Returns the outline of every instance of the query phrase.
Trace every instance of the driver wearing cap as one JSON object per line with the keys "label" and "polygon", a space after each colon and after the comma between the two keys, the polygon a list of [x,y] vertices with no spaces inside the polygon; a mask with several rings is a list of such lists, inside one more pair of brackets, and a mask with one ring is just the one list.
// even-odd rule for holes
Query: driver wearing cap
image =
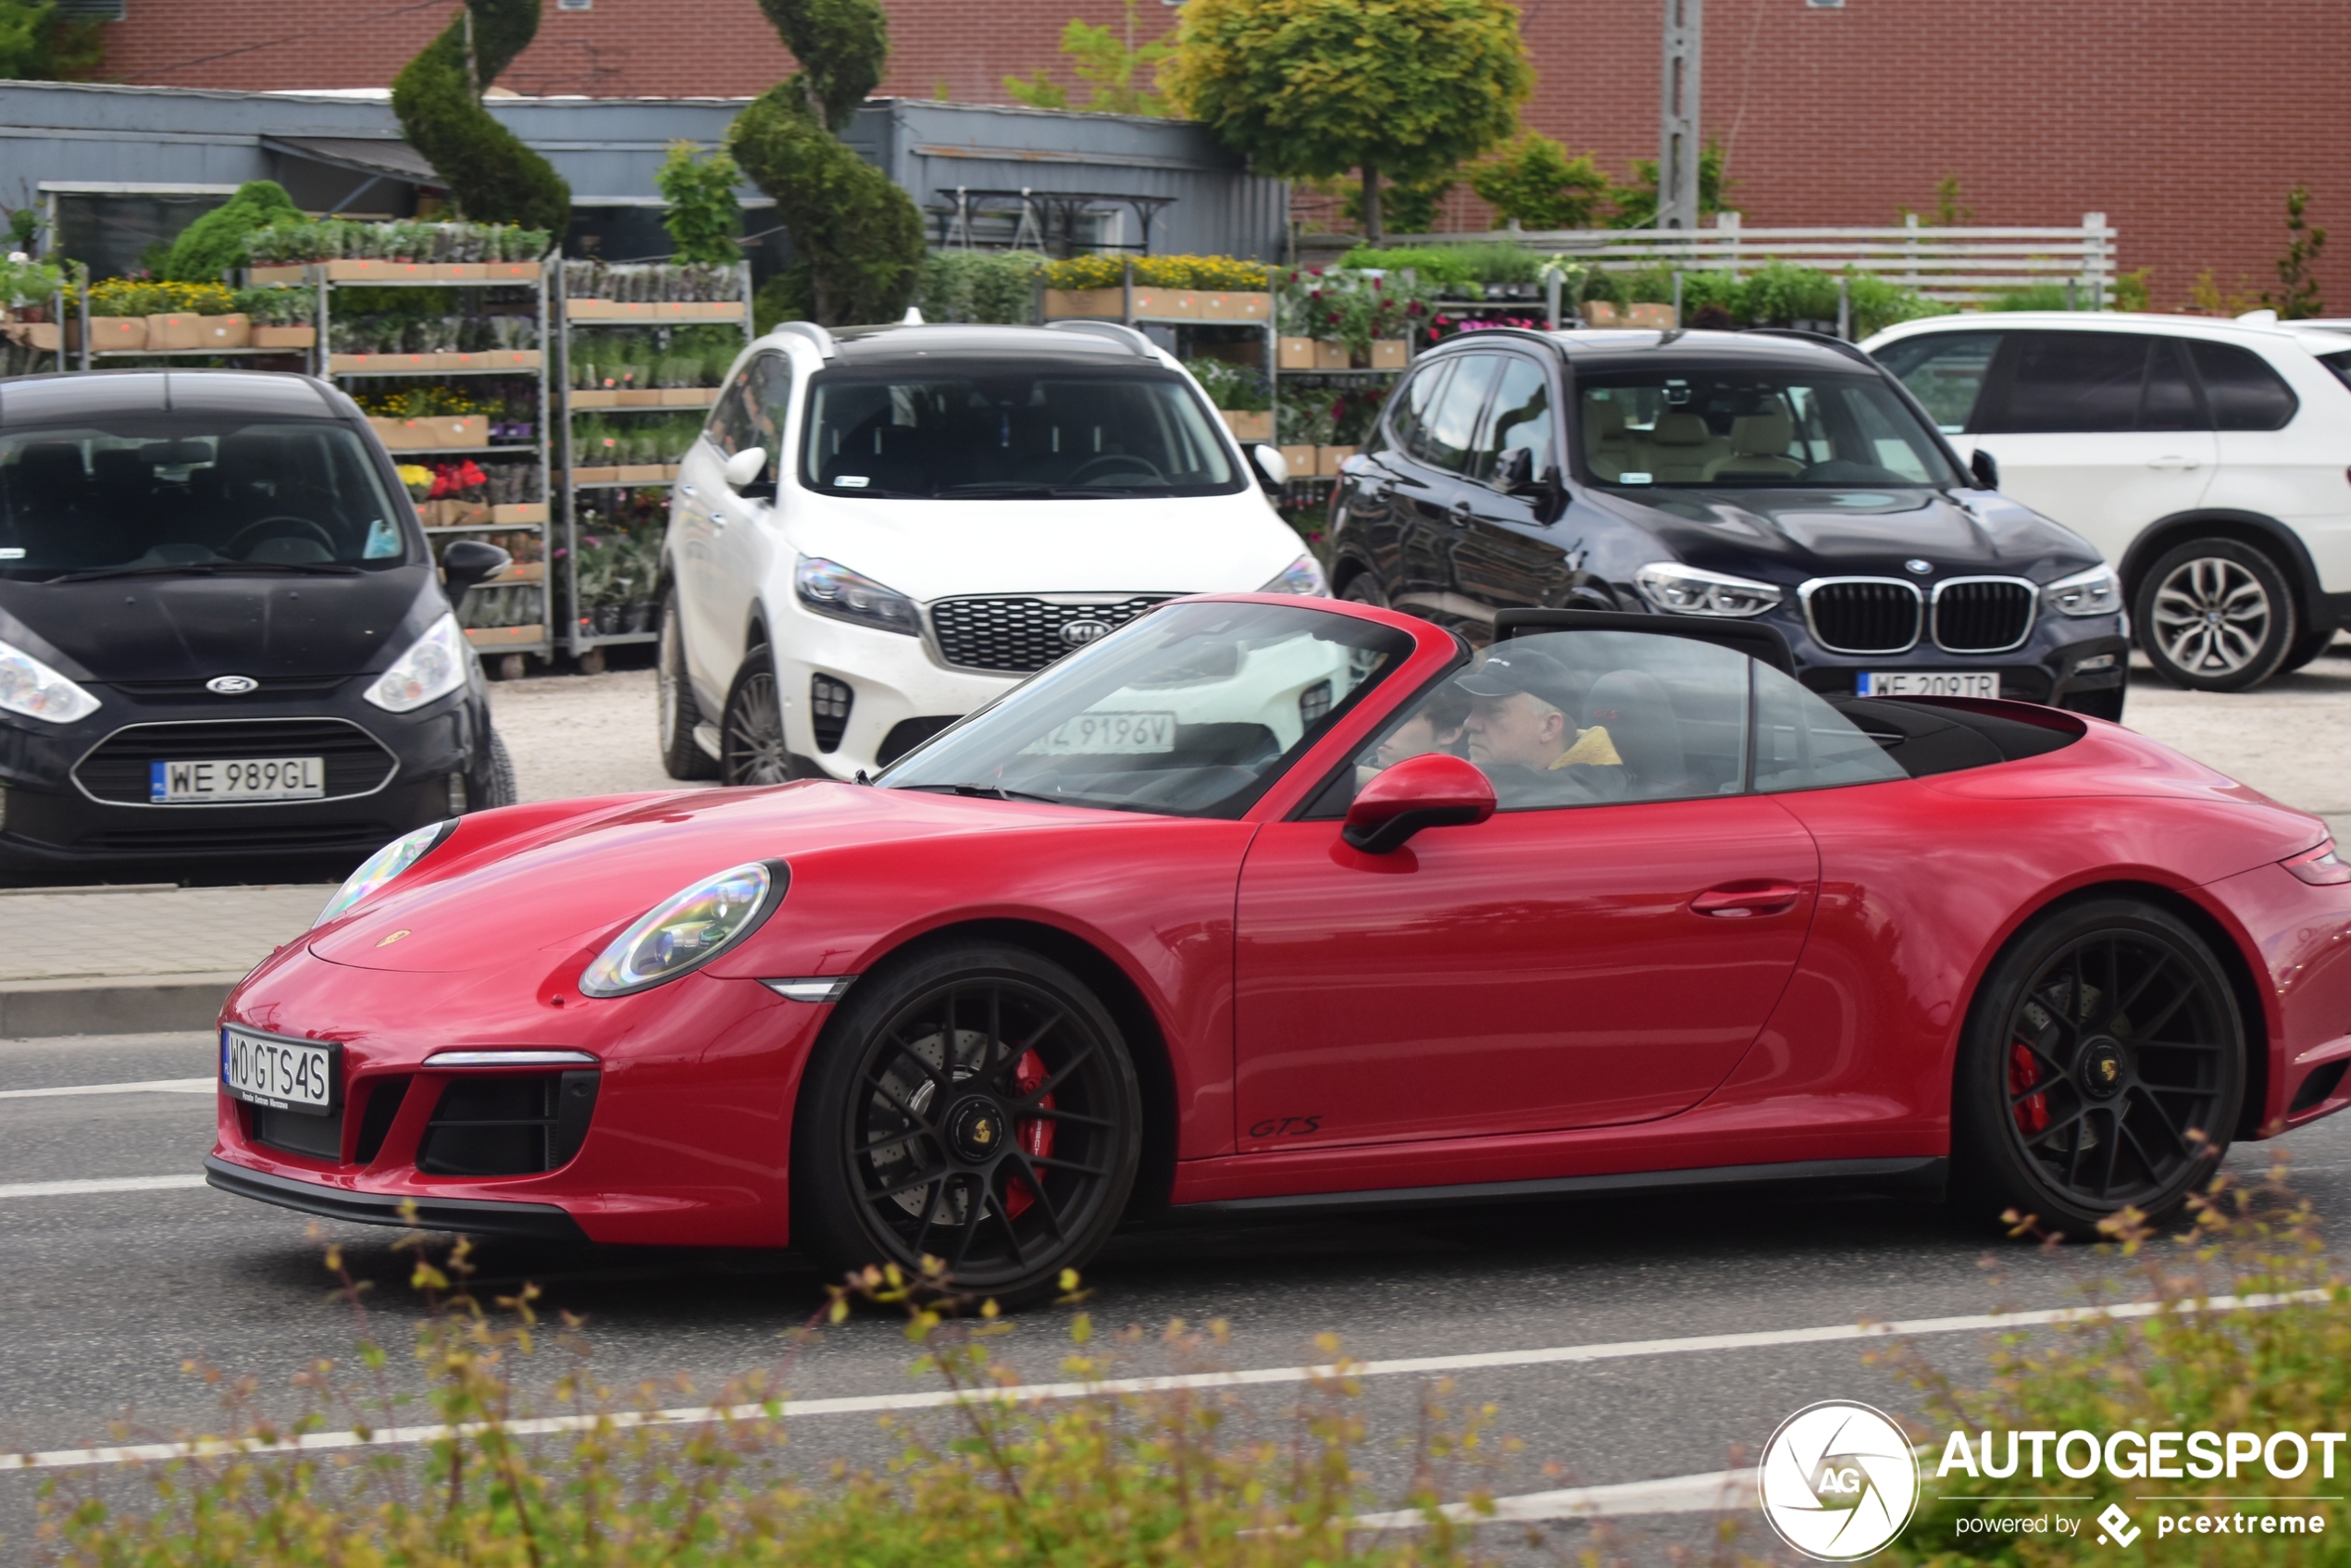
{"label": "driver wearing cap", "polygon": [[1455,682],[1473,701],[1464,729],[1470,759],[1489,773],[1499,790],[1526,804],[1549,800],[1614,799],[1624,793],[1623,764],[1604,727],[1578,729],[1571,718],[1588,683],[1546,650],[1506,642],[1490,651],[1477,667]]}

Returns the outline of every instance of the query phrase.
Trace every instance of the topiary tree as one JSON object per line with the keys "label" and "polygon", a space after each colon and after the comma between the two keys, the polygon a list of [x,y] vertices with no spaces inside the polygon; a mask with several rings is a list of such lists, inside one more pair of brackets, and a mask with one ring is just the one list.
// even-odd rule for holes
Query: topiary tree
{"label": "topiary tree", "polygon": [[788,287],[801,294],[816,322],[836,325],[891,319],[903,313],[926,251],[923,218],[908,195],[838,138],[879,79],[888,56],[887,19],[876,0],[759,0],[765,12],[802,69],[745,107],[728,131],[728,150],[756,185],[776,200],[777,218],[792,237],[798,275]]}
{"label": "topiary tree", "polygon": [[1178,104],[1263,173],[1285,178],[1329,178],[1359,171],[1366,235],[1376,245],[1385,236],[1379,197],[1382,174],[1408,186],[1430,180],[1510,138],[1535,79],[1517,29],[1518,11],[1503,0],[1191,0],[1183,9],[1177,52],[1162,79]]}
{"label": "topiary tree", "polygon": [[245,239],[256,230],[305,220],[305,216],[277,181],[258,180],[242,185],[227,203],[194,220],[172,243],[158,273],[165,279],[193,281],[219,281],[225,271],[250,264]]}
{"label": "topiary tree", "polygon": [[392,106],[406,138],[429,163],[449,190],[460,216],[478,221],[514,224],[562,235],[569,226],[570,192],[546,158],[528,147],[481,106],[480,94],[529,43],[540,22],[540,0],[469,0],[448,28],[402,70],[393,82]]}

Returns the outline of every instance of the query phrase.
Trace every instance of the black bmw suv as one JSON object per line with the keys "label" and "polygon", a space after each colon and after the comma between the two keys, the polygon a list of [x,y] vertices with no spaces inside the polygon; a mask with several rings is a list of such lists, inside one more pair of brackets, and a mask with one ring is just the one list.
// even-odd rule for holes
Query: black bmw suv
{"label": "black bmw suv", "polygon": [[452,598],[508,564],[505,551],[467,540],[450,546],[445,589],[394,466],[349,397],[305,376],[215,371],[119,371],[0,381],[0,868],[19,871],[89,863],[284,860],[354,862],[396,835],[468,809],[511,803],[513,776],[492,730],[481,667],[453,616]]}
{"label": "black bmw suv", "polygon": [[1851,346],[1801,333],[1497,330],[1461,335],[1422,356],[1394,392],[1366,445],[1345,464],[1332,500],[1331,579],[1338,595],[1424,616],[1485,641],[1497,611],[1522,606],[1610,609],[1764,621],[1785,634],[1805,685],[1824,694],[2006,696],[2120,719],[2127,668],[2127,629],[2118,579],[2083,538],[1998,494],[1992,465],[1964,467],[1900,384]]}

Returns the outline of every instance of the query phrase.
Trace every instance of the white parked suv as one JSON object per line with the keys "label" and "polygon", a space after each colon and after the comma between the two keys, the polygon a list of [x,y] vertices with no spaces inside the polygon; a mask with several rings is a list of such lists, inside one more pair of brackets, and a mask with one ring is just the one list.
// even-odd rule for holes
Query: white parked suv
{"label": "white parked suv", "polygon": [[680,465],[666,539],[660,652],[660,744],[671,775],[754,784],[878,770],[1033,671],[1174,596],[1213,590],[1325,593],[1323,573],[1262,492],[1280,479],[1276,454],[1245,454],[1183,367],[1135,330],[1099,323],[1041,328],[902,325],[837,330],[793,322],[758,341],[739,360],[704,429]]}
{"label": "white parked suv", "polygon": [[1970,314],[1903,323],[1862,344],[1908,386],[1965,457],[1980,451],[1994,459],[2002,492],[2085,536],[2121,572],[2136,638],[2158,673],[2176,685],[2210,691],[2241,691],[2314,659],[2351,617],[2351,342],[2340,331],[2274,320],[2266,312],[2236,320],[2118,313]]}

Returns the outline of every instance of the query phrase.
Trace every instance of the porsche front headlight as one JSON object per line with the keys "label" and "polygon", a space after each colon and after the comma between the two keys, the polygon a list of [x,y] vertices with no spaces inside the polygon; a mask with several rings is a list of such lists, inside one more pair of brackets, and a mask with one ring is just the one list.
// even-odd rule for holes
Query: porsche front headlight
{"label": "porsche front headlight", "polygon": [[370,855],[349,877],[318,915],[314,926],[325,925],[377,891],[439,845],[458,825],[453,818],[414,830],[392,840]]}
{"label": "porsche front headlight", "polygon": [[2110,566],[2103,564],[2044,585],[2041,591],[2046,604],[2064,615],[2078,617],[2115,614],[2121,606],[2119,579]]}
{"label": "porsche front headlight", "polygon": [[99,700],[81,686],[31,655],[5,642],[0,642],[0,708],[25,716],[63,724],[77,722],[100,707]]}
{"label": "porsche front headlight", "polygon": [[466,681],[466,643],[453,614],[444,614],[411,644],[363,693],[367,702],[391,713],[406,713],[454,691]]}
{"label": "porsche front headlight", "polygon": [[789,878],[781,862],[755,862],[739,865],[702,880],[659,904],[617,937],[580,976],[579,989],[587,997],[606,998],[629,994],[672,979],[715,958],[753,930],[780,899]]}

